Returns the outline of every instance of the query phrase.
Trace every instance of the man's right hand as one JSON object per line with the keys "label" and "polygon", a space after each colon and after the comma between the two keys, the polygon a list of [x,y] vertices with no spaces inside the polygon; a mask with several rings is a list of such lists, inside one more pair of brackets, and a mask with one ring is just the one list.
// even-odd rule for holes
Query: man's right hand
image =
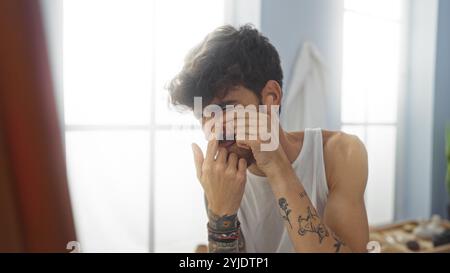
{"label": "man's right hand", "polygon": [[247,162],[243,159],[239,159],[235,153],[228,153],[226,149],[219,147],[217,139],[212,139],[208,144],[205,159],[202,151],[198,145],[194,143],[192,145],[197,176],[204,190],[208,203],[208,209],[214,214],[219,216],[236,214],[239,208],[244,192],[246,177]]}

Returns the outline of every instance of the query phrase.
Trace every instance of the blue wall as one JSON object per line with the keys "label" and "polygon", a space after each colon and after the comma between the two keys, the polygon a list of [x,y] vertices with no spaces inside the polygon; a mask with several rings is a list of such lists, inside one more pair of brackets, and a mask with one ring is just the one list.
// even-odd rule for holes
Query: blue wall
{"label": "blue wall", "polygon": [[306,41],[311,41],[318,47],[323,56],[325,62],[328,66],[329,82],[329,88],[332,95],[331,102],[329,106],[330,111],[331,129],[339,129],[340,125],[340,87],[341,79],[342,20],[343,0],[261,0],[261,11],[260,26],[261,30],[271,41],[279,52],[285,77],[284,84],[284,92],[289,84],[295,59],[302,45]]}
{"label": "blue wall", "polygon": [[409,14],[409,33],[407,43],[409,47],[407,59],[406,84],[406,89],[401,97],[403,98],[399,113],[399,121],[396,174],[396,198],[395,219],[400,220],[418,218],[426,218],[430,216],[431,207],[432,177],[433,115],[436,55],[436,35],[438,11],[438,0],[411,0]]}
{"label": "blue wall", "polygon": [[[399,138],[396,195],[396,219],[420,218],[427,217],[434,213],[446,216],[447,193],[445,187],[445,178],[446,164],[444,152],[444,131],[445,123],[450,122],[450,0],[433,1],[411,0],[411,15],[414,19],[411,25],[414,30],[410,38],[411,51],[409,55],[408,84],[404,104],[401,108]],[[304,41],[311,41],[319,48],[329,69],[329,87],[332,95],[330,109],[332,124],[331,129],[340,129],[340,92],[342,37],[342,18],[343,0],[261,0],[260,29],[271,41],[279,51],[285,76],[284,86],[287,87],[292,76],[291,72],[296,56]],[[438,27],[438,32],[433,31]]]}
{"label": "blue wall", "polygon": [[450,1],[446,0],[440,0],[439,5],[438,30],[437,43],[436,60],[434,106],[433,139],[433,145],[432,184],[432,213],[436,213],[442,215],[446,215],[446,206],[448,202],[448,194],[445,185],[446,165],[445,148],[445,128],[448,123],[450,126]]}

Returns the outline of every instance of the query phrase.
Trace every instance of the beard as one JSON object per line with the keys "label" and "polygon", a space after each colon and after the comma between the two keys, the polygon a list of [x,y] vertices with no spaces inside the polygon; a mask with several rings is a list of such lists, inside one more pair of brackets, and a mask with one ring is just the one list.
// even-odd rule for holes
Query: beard
{"label": "beard", "polygon": [[221,147],[225,147],[228,153],[235,153],[238,157],[240,159],[242,158],[246,160],[248,166],[252,165],[252,164],[256,163],[256,161],[251,150],[252,149],[247,149],[240,147],[237,146],[236,142],[232,141],[233,143],[232,142],[231,146],[229,141],[225,141],[220,144]]}

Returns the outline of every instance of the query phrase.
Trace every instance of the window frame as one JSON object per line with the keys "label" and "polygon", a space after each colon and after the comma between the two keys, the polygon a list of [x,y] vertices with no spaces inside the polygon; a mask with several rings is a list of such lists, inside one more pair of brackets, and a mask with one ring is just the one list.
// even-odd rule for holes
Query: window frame
{"label": "window frame", "polygon": [[[408,45],[409,29],[408,23],[410,19],[410,8],[411,4],[406,0],[401,0],[402,11],[401,18],[398,20],[384,18],[384,17],[357,11],[346,8],[344,2],[342,8],[342,20],[344,21],[347,12],[351,12],[357,15],[395,22],[399,23],[401,36],[399,42],[400,51],[398,73],[398,81],[396,111],[396,122],[374,122],[368,121],[367,107],[364,107],[364,121],[360,122],[344,122],[342,118],[343,107],[342,102],[342,93],[343,87],[342,82],[344,70],[344,58],[342,58],[341,77],[341,92],[340,97],[341,101],[339,110],[340,118],[340,126],[341,130],[345,127],[350,126],[363,128],[364,139],[360,139],[367,145],[369,127],[385,126],[395,129],[395,137],[394,142],[395,144],[393,184],[393,194],[392,221],[397,220],[398,200],[399,192],[403,190],[400,181],[400,176],[404,151],[402,147],[404,136],[404,124],[405,98],[407,90],[407,70],[409,49]],[[365,106],[367,106],[367,92],[365,92]],[[367,205],[367,189],[366,187],[365,197],[365,201]],[[343,40],[342,53],[344,52],[344,38]],[[343,34],[345,25],[343,23],[342,29]],[[369,172],[370,174],[370,165]]]}

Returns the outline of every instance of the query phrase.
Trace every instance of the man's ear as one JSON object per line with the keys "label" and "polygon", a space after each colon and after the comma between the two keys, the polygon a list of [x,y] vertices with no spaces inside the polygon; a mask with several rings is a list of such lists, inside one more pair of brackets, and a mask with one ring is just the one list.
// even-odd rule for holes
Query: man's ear
{"label": "man's ear", "polygon": [[262,103],[268,107],[269,110],[271,105],[279,105],[281,104],[282,96],[282,92],[281,87],[277,81],[273,80],[269,80],[266,84],[261,93],[261,99]]}

